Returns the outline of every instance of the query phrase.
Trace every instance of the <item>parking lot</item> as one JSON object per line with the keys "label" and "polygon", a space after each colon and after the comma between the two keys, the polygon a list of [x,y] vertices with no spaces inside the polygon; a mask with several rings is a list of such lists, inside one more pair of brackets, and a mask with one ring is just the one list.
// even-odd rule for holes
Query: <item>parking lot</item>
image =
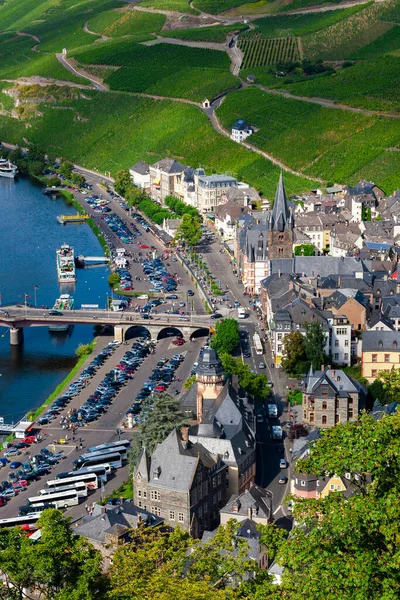
{"label": "parking lot", "polygon": [[[7,460],[22,463],[15,469],[10,469],[10,462],[3,465],[0,476],[1,482],[0,499],[3,490],[12,486],[14,476],[8,474],[20,471],[28,485],[15,485],[15,490],[7,493],[9,497],[5,498],[6,502],[0,509],[0,519],[18,515],[19,506],[26,505],[28,497],[37,496],[49,478],[54,479],[57,473],[71,471],[75,460],[90,446],[111,441],[117,440],[119,435],[129,439],[135,434],[135,429],[122,429],[123,433],[118,434],[117,430],[125,423],[127,413],[141,404],[137,397],[143,389],[150,390],[160,385],[173,395],[182,388],[182,382],[189,377],[193,364],[197,359],[203,338],[189,342],[178,348],[172,344],[173,337],[161,340],[156,344],[154,354],[148,353],[137,367],[134,373],[124,373],[125,369],[117,368],[117,365],[124,366],[124,362],[132,358],[126,352],[132,352],[132,346],[138,343],[134,339],[127,345],[120,345],[113,350],[83,387],[75,386],[76,395],[46,424],[34,431],[43,438],[37,443],[32,443],[23,448],[16,448],[13,456],[9,456]],[[92,413],[92,408],[96,405],[88,402],[89,397],[95,397],[99,387],[107,380],[105,376],[116,369],[116,380],[123,382],[110,404],[104,403],[106,410],[101,409],[99,414]],[[127,478],[128,472],[127,466],[115,472],[106,485],[103,494],[107,495]],[[173,375],[177,379],[166,382],[168,369],[164,369],[157,380],[149,377],[162,359],[165,365],[174,366]],[[92,361],[98,357],[111,341],[109,337],[100,337],[94,356],[89,357],[82,370],[87,372]],[[68,513],[75,518],[85,513],[82,504],[69,508]],[[90,502],[98,501],[102,492],[98,489],[90,495]],[[184,354],[184,359],[174,363],[173,355]],[[141,411],[135,408],[134,420],[139,421]],[[71,424],[77,425],[76,431],[62,427]],[[56,454],[61,451],[62,455],[52,457],[47,451]],[[92,414],[94,420],[86,418],[88,414]],[[26,478],[31,469],[33,476]],[[85,418],[79,419],[79,413]],[[17,483],[17,475],[13,483]],[[103,392],[108,393],[106,387]]]}

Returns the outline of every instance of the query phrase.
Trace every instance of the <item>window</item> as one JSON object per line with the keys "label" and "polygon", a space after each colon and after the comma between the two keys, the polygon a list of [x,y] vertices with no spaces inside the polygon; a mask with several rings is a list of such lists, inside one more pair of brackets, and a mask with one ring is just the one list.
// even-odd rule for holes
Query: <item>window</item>
{"label": "window", "polygon": [[198,510],[198,517],[201,518],[203,514],[202,506],[200,506]]}
{"label": "window", "polygon": [[208,506],[206,503],[203,508],[203,510],[204,516],[208,511]]}
{"label": "window", "polygon": [[220,489],[217,494],[218,500],[219,501],[221,501],[222,497],[222,494]]}
{"label": "window", "polygon": [[324,415],[322,417],[322,424],[325,425],[327,424],[327,417],[328,416]]}
{"label": "window", "polygon": [[156,506],[151,506],[151,509],[150,509],[153,514],[157,516],[161,516],[161,508]]}
{"label": "window", "polygon": [[178,522],[183,523],[184,521],[184,513],[180,512],[178,514]]}
{"label": "window", "polygon": [[344,356],[344,360],[348,360],[349,355],[347,354],[349,353],[345,353]]}
{"label": "window", "polygon": [[278,333],[277,337],[278,341],[281,341],[282,339],[282,333]]}
{"label": "window", "polygon": [[372,362],[375,362],[376,364],[377,360],[377,354],[372,354]]}
{"label": "window", "polygon": [[339,347],[339,340],[335,340],[335,347]]}
{"label": "window", "polygon": [[282,345],[279,344],[277,348],[277,352],[280,353],[282,352]]}
{"label": "window", "polygon": [[339,423],[340,421],[340,416],[341,415],[337,414],[335,416],[335,423]]}
{"label": "window", "polygon": [[138,489],[137,492],[138,497],[142,497],[142,490]]}
{"label": "window", "polygon": [[346,472],[345,475],[346,479],[351,480],[351,474],[348,472]]}
{"label": "window", "polygon": [[337,335],[346,335],[347,331],[346,328],[337,328],[337,332],[336,330]]}
{"label": "window", "polygon": [[318,479],[316,482],[316,486],[319,487],[320,486],[320,482]]}
{"label": "window", "polygon": [[322,403],[322,410],[326,410],[327,408],[327,403],[328,402],[324,401]]}
{"label": "window", "polygon": [[306,484],[305,480],[301,480],[301,486],[305,487],[305,482]]}
{"label": "window", "polygon": [[377,370],[374,370],[374,368],[371,372],[371,377],[376,377],[377,375]]}
{"label": "window", "polygon": [[147,498],[147,490],[143,490],[143,498]]}
{"label": "window", "polygon": [[208,493],[208,483],[206,480],[202,485],[202,497],[205,497]]}
{"label": "window", "polygon": [[169,519],[171,520],[175,520],[175,511],[170,510],[169,513]]}
{"label": "window", "polygon": [[160,492],[152,490],[150,493],[150,496],[152,500],[159,500],[161,499],[160,494]]}
{"label": "window", "polygon": [[139,508],[142,508],[142,501],[138,501],[138,504]]}
{"label": "window", "polygon": [[330,484],[330,490],[334,490],[335,488],[334,484]]}
{"label": "window", "polygon": [[389,363],[390,361],[390,356],[389,354],[385,354],[384,357],[384,359],[385,363]]}
{"label": "window", "polygon": [[353,408],[349,408],[348,412],[349,418],[353,418]]}
{"label": "window", "polygon": [[349,341],[347,338],[344,343],[344,346],[347,347],[349,346]]}
{"label": "window", "polygon": [[295,481],[295,483],[298,484],[298,479],[296,476]]}
{"label": "window", "polygon": [[342,486],[341,485],[337,485],[336,489],[337,491],[341,491],[342,490]]}
{"label": "window", "polygon": [[217,477],[218,485],[222,484],[221,483],[221,473],[219,473]]}
{"label": "window", "polygon": [[337,361],[339,358],[339,354],[337,353],[334,354],[334,359]]}
{"label": "window", "polygon": [[310,423],[313,423],[314,421],[314,413],[310,413],[310,415],[309,419]]}

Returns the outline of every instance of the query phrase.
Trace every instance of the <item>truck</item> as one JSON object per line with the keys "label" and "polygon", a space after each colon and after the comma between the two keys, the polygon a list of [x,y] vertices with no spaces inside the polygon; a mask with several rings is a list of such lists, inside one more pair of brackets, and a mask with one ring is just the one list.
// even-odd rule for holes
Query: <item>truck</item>
{"label": "truck", "polygon": [[277,407],[275,404],[269,404],[267,405],[268,413],[268,417],[271,418],[275,418],[278,416],[278,412]]}
{"label": "truck", "polygon": [[239,319],[243,319],[247,317],[246,311],[244,307],[238,307],[238,317]]}
{"label": "truck", "polygon": [[275,440],[282,440],[282,435],[283,435],[281,426],[272,426],[272,438]]}

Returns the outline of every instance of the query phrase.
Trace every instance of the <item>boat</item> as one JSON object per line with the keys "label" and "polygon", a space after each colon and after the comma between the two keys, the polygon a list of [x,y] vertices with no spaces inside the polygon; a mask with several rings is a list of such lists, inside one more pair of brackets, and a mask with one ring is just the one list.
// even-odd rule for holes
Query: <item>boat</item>
{"label": "boat", "polygon": [[[57,298],[52,309],[56,310],[65,311],[72,310],[74,306],[74,298],[70,294],[64,293],[66,294],[61,294],[59,298]],[[49,331],[57,333],[61,332],[65,332],[69,330],[70,326],[69,324],[57,323],[49,326]]]}
{"label": "boat", "polygon": [[0,177],[13,178],[17,175],[18,171],[18,170],[17,166],[12,163],[4,158],[0,158]]}
{"label": "boat", "polygon": [[49,331],[55,333],[67,332],[69,330],[70,326],[69,324],[55,324],[48,327]]}
{"label": "boat", "polygon": [[74,254],[74,249],[67,244],[65,243],[56,251],[57,269],[58,281],[61,283],[75,283],[76,279],[75,267]]}
{"label": "boat", "polygon": [[61,294],[59,298],[57,299],[56,300],[53,309],[58,310],[72,310],[74,305],[74,301],[73,297],[68,294]]}

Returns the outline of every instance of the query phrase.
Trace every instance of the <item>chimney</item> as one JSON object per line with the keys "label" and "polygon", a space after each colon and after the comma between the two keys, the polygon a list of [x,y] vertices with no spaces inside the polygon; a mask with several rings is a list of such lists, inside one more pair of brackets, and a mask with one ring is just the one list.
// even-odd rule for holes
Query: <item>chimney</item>
{"label": "chimney", "polygon": [[202,420],[203,406],[203,397],[202,393],[198,390],[197,397],[197,423],[200,424]]}
{"label": "chimney", "polygon": [[185,426],[182,426],[180,429],[182,441],[187,443],[189,440],[189,427]]}
{"label": "chimney", "polygon": [[321,367],[321,371],[324,371],[325,369],[325,365],[322,364]]}
{"label": "chimney", "polygon": [[248,510],[248,517],[251,521],[253,516],[253,511],[252,507],[249,507]]}
{"label": "chimney", "polygon": [[338,288],[342,287],[341,286],[341,278],[339,275],[338,280]]}

